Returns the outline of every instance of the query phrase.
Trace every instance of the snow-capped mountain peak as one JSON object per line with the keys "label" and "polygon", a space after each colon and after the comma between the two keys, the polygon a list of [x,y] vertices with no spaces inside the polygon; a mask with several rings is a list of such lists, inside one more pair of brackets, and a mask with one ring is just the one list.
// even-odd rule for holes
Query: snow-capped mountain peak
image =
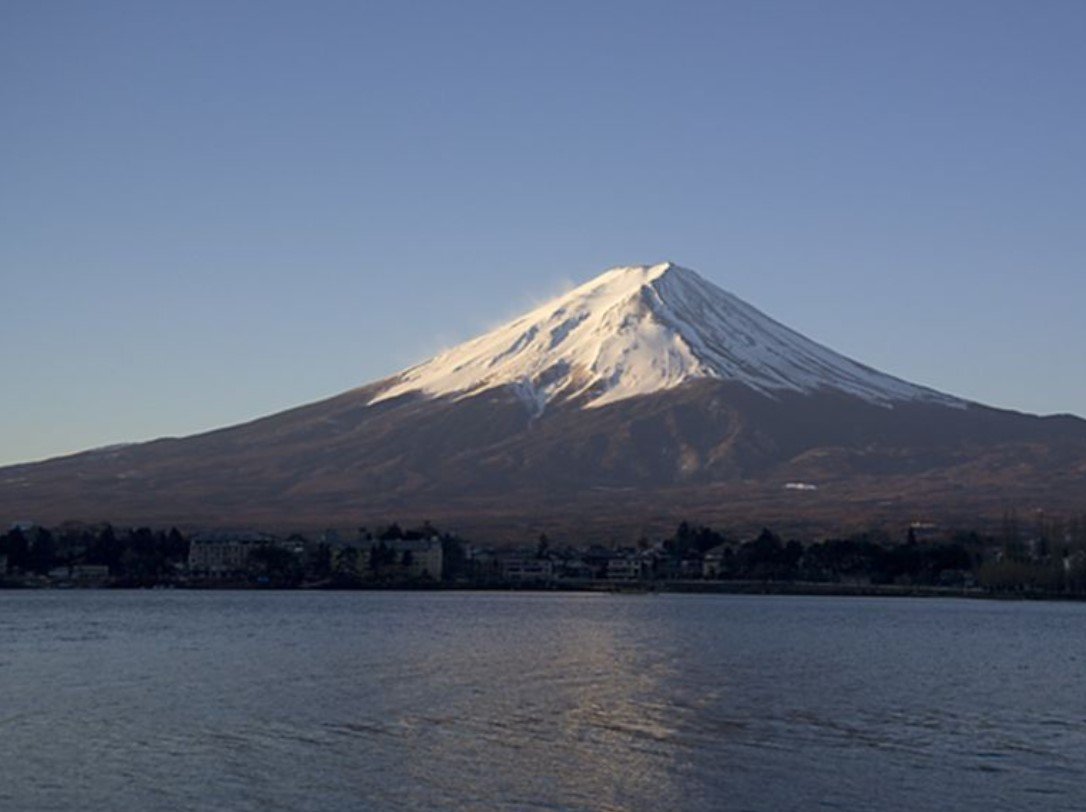
{"label": "snow-capped mountain peak", "polygon": [[896,401],[927,401],[962,406],[962,401],[870,369],[801,336],[686,268],[667,262],[655,265],[617,267],[501,327],[451,349],[393,378],[371,403],[414,392],[429,396],[467,396],[500,386],[512,386],[533,413],[541,413],[555,399],[571,399],[589,408],[677,387],[688,381],[707,378],[738,382],[769,396],[785,391],[837,390],[889,407]]}

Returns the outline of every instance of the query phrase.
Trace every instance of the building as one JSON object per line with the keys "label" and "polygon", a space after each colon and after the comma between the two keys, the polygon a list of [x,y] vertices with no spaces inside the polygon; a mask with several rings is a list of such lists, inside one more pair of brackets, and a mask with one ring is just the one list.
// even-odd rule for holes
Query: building
{"label": "building", "polygon": [[398,557],[405,576],[412,579],[425,578],[441,581],[443,573],[443,546],[440,538],[434,537],[429,539],[407,540],[393,541],[392,546]]}
{"label": "building", "polygon": [[607,561],[607,579],[619,581],[636,581],[645,578],[647,574],[646,560],[641,556],[633,554],[614,556]]}
{"label": "building", "polygon": [[724,566],[726,561],[730,556],[730,548],[725,544],[721,544],[711,548],[705,553],[702,563],[702,577],[708,579],[714,579],[723,577],[725,567]]}
{"label": "building", "polygon": [[501,559],[501,574],[502,580],[513,582],[544,582],[552,580],[554,576],[554,565],[551,560],[534,557],[515,556]]}
{"label": "building", "polygon": [[197,576],[215,578],[242,575],[247,572],[250,554],[259,547],[274,543],[274,538],[266,534],[248,531],[234,533],[222,532],[197,534],[190,539],[188,566],[190,573]]}
{"label": "building", "polygon": [[405,539],[383,540],[364,539],[357,543],[360,557],[358,563],[359,570],[366,569],[375,550],[384,552],[387,561],[379,567],[383,572],[408,579],[429,579],[440,581],[443,576],[443,545],[441,539],[435,536],[427,539]]}
{"label": "building", "polygon": [[597,571],[581,558],[573,556],[560,559],[556,564],[555,572],[556,576],[563,580],[580,581],[586,581],[594,579]]}

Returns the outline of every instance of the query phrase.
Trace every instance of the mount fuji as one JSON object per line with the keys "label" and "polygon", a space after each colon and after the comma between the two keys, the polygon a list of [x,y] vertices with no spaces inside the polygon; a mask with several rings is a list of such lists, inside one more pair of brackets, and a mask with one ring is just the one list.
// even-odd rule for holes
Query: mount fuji
{"label": "mount fuji", "polygon": [[884,374],[809,340],[685,268],[664,264],[615,268],[501,327],[389,378],[286,412],[202,435],[122,446],[0,469],[0,521],[105,520],[198,527],[252,525],[284,529],[431,519],[484,539],[523,538],[545,532],[615,539],[672,528],[677,520],[832,530],[921,519],[948,523],[993,520],[1008,508],[1066,513],[1086,511],[1086,421],[1070,416],[1040,417],[986,407]]}
{"label": "mount fuji", "polygon": [[833,352],[787,328],[689,270],[668,262],[658,265],[614,268],[571,292],[514,321],[401,374],[371,402],[376,402],[413,392],[434,396],[464,397],[503,385],[514,389],[533,413],[540,414],[551,400],[568,400],[590,408],[672,389],[699,379],[735,382],[771,397],[780,392],[836,391],[889,407],[896,402],[928,402],[964,406],[964,402],[872,370]]}

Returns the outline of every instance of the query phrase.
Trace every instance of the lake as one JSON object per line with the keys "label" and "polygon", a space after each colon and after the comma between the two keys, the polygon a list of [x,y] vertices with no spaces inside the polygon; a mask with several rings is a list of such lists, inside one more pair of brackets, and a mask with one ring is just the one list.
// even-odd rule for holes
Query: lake
{"label": "lake", "polygon": [[1086,604],[825,597],[422,592],[0,591],[0,810],[419,810],[442,809],[567,810],[1081,810],[1086,808]]}

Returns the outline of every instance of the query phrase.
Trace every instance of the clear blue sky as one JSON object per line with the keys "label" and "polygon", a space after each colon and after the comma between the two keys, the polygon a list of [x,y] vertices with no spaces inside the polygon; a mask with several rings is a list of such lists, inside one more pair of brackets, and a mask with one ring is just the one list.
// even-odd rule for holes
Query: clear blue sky
{"label": "clear blue sky", "polygon": [[983,402],[1037,413],[1086,411],[1086,2],[1039,1],[606,3],[602,2],[75,2],[4,0],[0,16],[0,464],[105,444],[210,429],[313,400],[397,371],[609,266],[671,259],[694,269],[816,340],[888,372]]}

